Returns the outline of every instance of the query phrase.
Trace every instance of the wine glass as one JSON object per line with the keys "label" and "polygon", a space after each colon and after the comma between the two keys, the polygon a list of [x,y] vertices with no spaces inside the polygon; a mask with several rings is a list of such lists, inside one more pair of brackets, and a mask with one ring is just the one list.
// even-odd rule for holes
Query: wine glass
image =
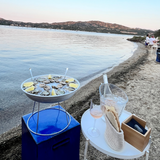
{"label": "wine glass", "polygon": [[97,105],[92,102],[92,98],[91,100],[90,107],[90,113],[91,115],[94,119],[94,124],[92,128],[91,126],[88,130],[88,134],[92,137],[98,137],[100,134],[99,130],[95,127],[96,121],[96,119],[101,118],[103,114],[103,110],[102,112],[100,105]]}

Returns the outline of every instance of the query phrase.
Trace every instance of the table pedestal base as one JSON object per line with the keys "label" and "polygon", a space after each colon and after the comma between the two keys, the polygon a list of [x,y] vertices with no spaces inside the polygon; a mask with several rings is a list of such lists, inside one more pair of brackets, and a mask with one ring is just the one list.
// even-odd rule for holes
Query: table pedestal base
{"label": "table pedestal base", "polygon": [[[27,127],[29,131],[36,135],[43,136],[50,136],[58,134],[62,132],[66,129],[67,129],[71,122],[71,117],[69,113],[67,111],[60,106],[60,104],[59,102],[57,106],[55,106],[51,105],[50,108],[47,108],[40,111],[40,102],[36,102],[38,103],[38,111],[36,112],[34,112],[36,104],[35,100],[34,103],[32,113],[28,119],[27,122]],[[67,123],[65,127],[60,130],[56,132],[45,134],[44,132],[43,134],[38,132],[39,130],[39,116],[40,112],[43,112],[47,110],[55,110],[59,111],[57,117],[51,117],[57,120],[55,121],[57,122],[60,112],[63,112],[66,116],[66,121]],[[34,131],[32,126],[32,128],[30,128],[29,123],[32,117],[33,118],[35,115],[36,119],[35,117],[36,121],[34,120],[36,124],[35,129],[34,127]],[[65,109],[65,101],[64,103],[64,107]],[[33,119],[32,120],[33,122]]]}

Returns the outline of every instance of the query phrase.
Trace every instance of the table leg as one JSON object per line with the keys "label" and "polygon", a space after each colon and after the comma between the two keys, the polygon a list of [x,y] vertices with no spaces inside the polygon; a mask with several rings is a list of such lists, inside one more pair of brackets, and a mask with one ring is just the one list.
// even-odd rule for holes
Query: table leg
{"label": "table leg", "polygon": [[33,110],[32,111],[32,115],[33,115],[35,107],[36,101],[34,101]]}
{"label": "table leg", "polygon": [[39,113],[40,103],[38,101],[38,112],[37,119],[37,123],[36,134],[38,132],[38,128],[39,118]]}
{"label": "table leg", "polygon": [[[68,125],[68,117],[67,113],[66,113],[66,117],[67,123]],[[64,106],[65,112],[66,110],[66,105],[64,100]]]}
{"label": "table leg", "polygon": [[84,160],[88,160],[85,158],[87,158],[87,154],[88,148],[89,140],[90,139],[86,138],[85,146],[84,155]]}
{"label": "table leg", "polygon": [[149,156],[149,151],[146,151],[146,159],[144,160],[148,160]]}

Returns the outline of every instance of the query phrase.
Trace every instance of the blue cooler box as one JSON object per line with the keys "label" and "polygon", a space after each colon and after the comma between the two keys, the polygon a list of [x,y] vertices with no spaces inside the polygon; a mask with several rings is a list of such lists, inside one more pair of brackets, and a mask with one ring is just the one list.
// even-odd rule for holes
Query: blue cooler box
{"label": "blue cooler box", "polygon": [[160,62],[160,48],[157,49],[157,54],[156,61],[159,62]]}
{"label": "blue cooler box", "polygon": [[[27,121],[30,116],[31,116],[31,113],[22,117],[22,160],[79,160],[79,156],[80,134],[80,125],[71,115],[71,121],[69,126],[63,131],[58,134],[54,135],[44,136],[37,135],[31,132],[27,127]],[[65,113],[60,110],[53,109],[56,107],[52,107],[52,108],[45,110],[40,111],[39,113],[39,118],[38,129],[37,133],[42,134],[49,134],[57,132],[61,130],[67,126],[69,120],[69,116]],[[36,132],[37,120],[37,116],[38,114],[36,112],[30,119],[28,124],[31,130],[35,132]],[[64,109],[62,107],[58,106],[62,109]]]}

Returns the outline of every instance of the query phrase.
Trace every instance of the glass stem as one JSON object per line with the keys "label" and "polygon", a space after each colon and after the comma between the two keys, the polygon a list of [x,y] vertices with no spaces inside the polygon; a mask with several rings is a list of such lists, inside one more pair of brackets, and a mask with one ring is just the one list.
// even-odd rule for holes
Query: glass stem
{"label": "glass stem", "polygon": [[93,132],[96,128],[95,129],[96,119],[94,119],[94,121]]}

